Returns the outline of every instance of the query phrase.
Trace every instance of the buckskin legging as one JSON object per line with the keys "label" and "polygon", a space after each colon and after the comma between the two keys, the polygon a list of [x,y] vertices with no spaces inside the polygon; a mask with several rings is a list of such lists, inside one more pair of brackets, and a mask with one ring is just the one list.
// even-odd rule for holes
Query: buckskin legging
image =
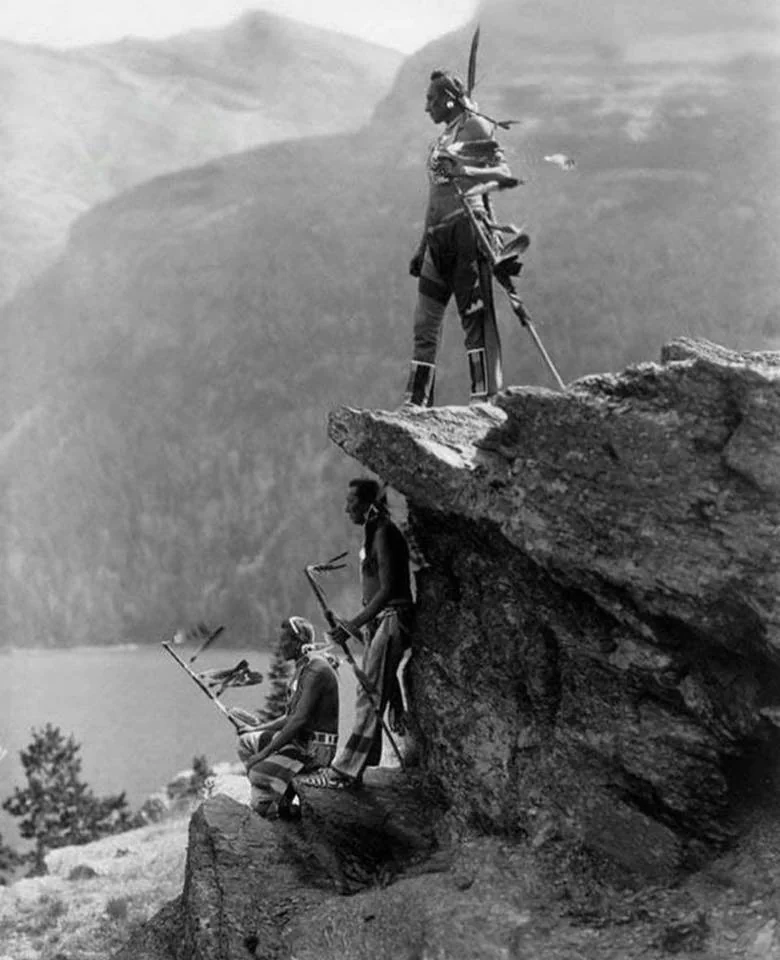
{"label": "buckskin legging", "polygon": [[441,337],[443,318],[450,298],[454,295],[462,326],[473,379],[480,355],[484,358],[484,392],[492,396],[502,387],[501,346],[496,320],[490,267],[478,254],[477,244],[468,217],[463,213],[429,230],[425,254],[418,285],[418,299],[414,317],[414,340],[413,361],[431,365],[435,364]]}

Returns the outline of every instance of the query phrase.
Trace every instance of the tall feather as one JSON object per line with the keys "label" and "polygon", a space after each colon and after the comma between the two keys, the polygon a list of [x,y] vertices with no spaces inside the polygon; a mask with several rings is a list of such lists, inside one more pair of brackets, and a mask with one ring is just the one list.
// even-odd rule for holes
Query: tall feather
{"label": "tall feather", "polygon": [[470,98],[472,96],[476,81],[477,56],[480,36],[480,27],[478,24],[472,38],[470,49],[467,74],[467,94]]}

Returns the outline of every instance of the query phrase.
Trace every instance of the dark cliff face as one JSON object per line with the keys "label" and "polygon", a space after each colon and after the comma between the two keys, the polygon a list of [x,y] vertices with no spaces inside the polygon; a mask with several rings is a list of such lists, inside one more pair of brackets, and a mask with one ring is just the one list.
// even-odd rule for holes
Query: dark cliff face
{"label": "dark cliff face", "polygon": [[780,693],[780,432],[780,355],[736,355],[707,344],[679,341],[666,348],[662,365],[646,364],[615,376],[586,378],[560,394],[531,388],[510,390],[494,408],[450,408],[387,414],[341,409],[330,416],[330,437],[408,497],[412,530],[427,564],[418,574],[418,618],[415,632],[414,701],[427,770],[445,786],[456,819],[490,831],[527,833],[532,837],[567,836],[645,874],[667,875],[726,838],[729,807],[748,786],[738,775],[755,749],[772,738]]}

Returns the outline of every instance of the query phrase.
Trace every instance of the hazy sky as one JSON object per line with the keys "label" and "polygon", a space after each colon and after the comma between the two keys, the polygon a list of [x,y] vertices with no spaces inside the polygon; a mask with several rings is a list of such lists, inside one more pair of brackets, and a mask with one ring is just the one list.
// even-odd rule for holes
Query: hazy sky
{"label": "hazy sky", "polygon": [[476,6],[478,0],[257,0],[253,3],[246,0],[0,0],[0,37],[24,43],[37,43],[49,46],[72,46],[113,40],[123,36],[163,37],[192,28],[224,25],[246,10],[264,8],[298,19],[357,35],[408,53],[468,20]]}

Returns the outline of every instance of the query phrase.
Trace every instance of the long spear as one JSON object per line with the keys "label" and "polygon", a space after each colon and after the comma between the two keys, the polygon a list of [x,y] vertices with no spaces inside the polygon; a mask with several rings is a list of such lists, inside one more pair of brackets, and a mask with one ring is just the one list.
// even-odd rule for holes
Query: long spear
{"label": "long spear", "polygon": [[501,256],[497,255],[486,233],[484,225],[480,222],[467,198],[478,193],[487,195],[490,191],[504,189],[518,185],[516,178],[508,178],[506,183],[491,181],[465,192],[453,177],[452,182],[464,209],[472,225],[480,250],[490,263],[493,275],[508,297],[512,310],[519,321],[528,331],[560,390],[565,390],[566,386],[558,372],[535,329],[530,315],[514,287],[512,276],[519,272],[520,266],[516,253],[511,251],[511,244],[504,248]]}
{"label": "long spear", "polygon": [[[548,368],[552,374],[559,389],[566,390],[565,385],[546,350],[533,325],[531,317],[521,300],[512,283],[510,271],[517,262],[517,258],[509,255],[509,250],[505,248],[501,257],[497,256],[485,232],[482,224],[478,222],[473,210],[467,201],[466,194],[453,178],[453,184],[475,232],[480,248],[489,261],[495,278],[504,290],[508,298],[512,309],[520,323],[527,329]],[[476,81],[477,59],[480,37],[480,27],[478,23],[472,37],[468,60],[466,90],[468,97],[472,97]],[[489,194],[492,189],[503,189],[517,185],[520,181],[512,178],[503,183],[484,184],[479,190],[483,195],[486,209],[492,220],[492,211]],[[486,118],[498,126],[507,129],[513,121],[497,121]]]}
{"label": "long spear", "polygon": [[173,658],[190,677],[193,681],[206,695],[214,704],[217,708],[234,727],[239,734],[245,725],[231,714],[229,710],[192,669],[189,666],[173,649],[171,645],[172,641],[162,641],[162,646]]}
{"label": "long spear", "polygon": [[[330,630],[340,627],[352,638],[362,643],[362,638],[348,628],[343,620],[336,615],[329,605],[324,591],[314,574],[342,568],[346,565],[338,562],[348,555],[346,551],[322,563],[307,565],[304,569],[305,575],[316,597]],[[359,668],[346,642],[338,641],[357,679],[364,691],[375,713],[380,724],[398,759],[401,769],[405,769],[405,762],[393,735],[384,719],[380,704],[374,696],[374,688],[363,670]]]}
{"label": "long spear", "polygon": [[214,631],[209,633],[205,638],[194,654],[189,659],[189,663],[191,664],[221,635],[224,630],[224,626],[220,625]]}

